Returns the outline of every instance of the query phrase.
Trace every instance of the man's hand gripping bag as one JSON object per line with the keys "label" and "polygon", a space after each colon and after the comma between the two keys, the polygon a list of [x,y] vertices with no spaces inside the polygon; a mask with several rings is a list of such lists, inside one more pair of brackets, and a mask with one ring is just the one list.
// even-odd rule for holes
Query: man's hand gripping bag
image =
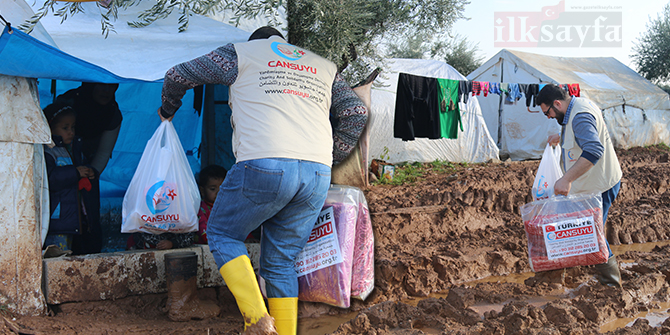
{"label": "man's hand gripping bag", "polygon": [[122,211],[122,233],[142,232],[160,234],[165,232],[184,233],[198,230],[197,212],[200,201],[199,191],[182,146],[172,122],[163,121],[148,142],[145,148],[136,171],[124,196]]}
{"label": "man's hand gripping bag", "polygon": [[601,195],[577,195],[552,197],[548,199],[536,201],[526,204],[520,208],[528,243],[529,264],[532,271],[537,272],[579,266],[599,264],[607,262],[609,255],[603,228]]}

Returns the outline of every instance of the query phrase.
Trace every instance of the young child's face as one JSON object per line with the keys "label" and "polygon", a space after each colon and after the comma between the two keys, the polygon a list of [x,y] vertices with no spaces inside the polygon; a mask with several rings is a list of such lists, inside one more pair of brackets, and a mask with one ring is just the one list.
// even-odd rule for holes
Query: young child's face
{"label": "young child's face", "polygon": [[50,127],[53,135],[61,136],[65,144],[71,144],[75,134],[75,114],[67,114],[57,118],[57,122],[52,124]]}
{"label": "young child's face", "polygon": [[202,200],[208,203],[212,204],[214,203],[220,187],[224,180],[223,178],[210,178],[206,184],[206,185],[200,187]]}

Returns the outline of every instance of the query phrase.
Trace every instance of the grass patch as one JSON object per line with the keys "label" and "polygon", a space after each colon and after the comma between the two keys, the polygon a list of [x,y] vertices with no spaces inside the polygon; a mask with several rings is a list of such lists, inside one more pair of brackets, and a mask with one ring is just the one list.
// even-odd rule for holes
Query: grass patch
{"label": "grass patch", "polygon": [[654,146],[661,151],[670,152],[670,146],[664,143],[661,143]]}
{"label": "grass patch", "polygon": [[474,164],[462,163],[454,163],[440,160],[436,160],[429,163],[412,162],[414,163],[402,163],[395,165],[394,175],[392,179],[382,177],[378,181],[373,183],[373,185],[377,185],[381,184],[398,186],[408,184],[413,184],[423,179],[427,176],[436,174],[440,175],[445,174],[452,174],[472,166]]}

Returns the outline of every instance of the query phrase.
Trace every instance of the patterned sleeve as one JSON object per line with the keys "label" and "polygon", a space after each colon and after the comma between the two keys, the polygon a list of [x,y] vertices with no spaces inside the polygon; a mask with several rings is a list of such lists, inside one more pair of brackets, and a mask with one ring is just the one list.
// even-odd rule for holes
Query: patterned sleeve
{"label": "patterned sleeve", "polygon": [[332,103],[331,110],[338,121],[333,130],[333,165],[337,165],[349,155],[356,145],[366,123],[368,118],[368,112],[366,106],[341,76],[337,74],[333,83],[332,92]]}
{"label": "patterned sleeve", "polygon": [[166,73],[163,84],[161,114],[165,117],[172,116],[181,106],[181,100],[187,90],[200,85],[209,84],[221,84],[230,86],[236,80],[238,73],[238,61],[235,49],[233,44],[227,44],[205,55],[199,57],[190,61],[179,64],[169,69]]}

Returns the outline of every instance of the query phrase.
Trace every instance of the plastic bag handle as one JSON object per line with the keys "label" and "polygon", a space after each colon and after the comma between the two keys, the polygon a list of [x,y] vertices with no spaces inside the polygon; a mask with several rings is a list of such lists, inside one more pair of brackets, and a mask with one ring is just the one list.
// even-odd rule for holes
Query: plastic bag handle
{"label": "plastic bag handle", "polygon": [[172,153],[169,141],[173,138],[168,134],[173,131],[176,135],[176,131],[171,121],[167,121],[163,121],[157,130],[157,139],[160,145],[159,162],[157,166],[157,170],[156,175],[158,180],[165,180],[171,164],[172,162],[171,155],[172,157]]}

